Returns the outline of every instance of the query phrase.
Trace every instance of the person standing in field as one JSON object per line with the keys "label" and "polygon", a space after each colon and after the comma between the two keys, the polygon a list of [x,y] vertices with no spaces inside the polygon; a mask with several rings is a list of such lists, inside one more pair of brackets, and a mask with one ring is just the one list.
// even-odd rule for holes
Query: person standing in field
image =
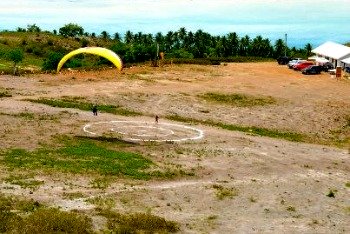
{"label": "person standing in field", "polygon": [[157,124],[159,120],[159,116],[157,114],[155,117],[155,121]]}
{"label": "person standing in field", "polygon": [[97,106],[95,105],[93,105],[92,110],[94,116],[97,116]]}

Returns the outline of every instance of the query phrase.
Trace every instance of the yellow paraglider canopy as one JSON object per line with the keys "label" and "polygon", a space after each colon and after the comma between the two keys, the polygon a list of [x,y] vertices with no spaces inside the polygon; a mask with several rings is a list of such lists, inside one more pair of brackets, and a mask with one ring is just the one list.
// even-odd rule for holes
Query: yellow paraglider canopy
{"label": "yellow paraglider canopy", "polygon": [[119,71],[122,70],[122,61],[119,56],[112,51],[108,49],[100,47],[86,47],[78,49],[77,49],[65,55],[60,61],[57,67],[57,73],[58,73],[66,61],[72,57],[78,54],[84,53],[98,55],[107,59],[113,63],[117,68]]}

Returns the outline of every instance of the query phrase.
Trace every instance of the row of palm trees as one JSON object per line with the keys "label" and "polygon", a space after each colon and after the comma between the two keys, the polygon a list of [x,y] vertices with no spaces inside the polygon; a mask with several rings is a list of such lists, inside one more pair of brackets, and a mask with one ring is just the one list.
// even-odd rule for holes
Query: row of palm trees
{"label": "row of palm trees", "polygon": [[222,36],[213,36],[206,32],[199,30],[194,33],[183,28],[181,28],[177,31],[169,31],[164,35],[160,32],[154,35],[150,34],[144,34],[141,32],[135,34],[130,31],[127,31],[122,41],[119,34],[115,34],[114,39],[121,43],[128,45],[136,45],[151,46],[158,45],[160,51],[162,51],[179,56],[193,56],[193,58],[220,57],[243,56],[252,56],[268,58],[278,56],[286,49],[284,42],[281,39],[276,41],[276,43],[272,46],[270,40],[259,36],[251,38],[247,35],[241,38],[235,32]]}
{"label": "row of palm trees", "polygon": [[288,48],[282,39],[277,39],[273,45],[270,40],[259,35],[254,38],[252,38],[247,35],[240,37],[234,32],[221,36],[214,36],[202,30],[197,30],[196,32],[188,31],[183,27],[176,31],[169,31],[165,34],[159,32],[154,35],[150,34],[145,34],[141,32],[135,33],[127,31],[123,38],[116,32],[113,39],[105,31],[101,33],[102,37],[107,40],[114,40],[115,42],[112,49],[119,54],[128,62],[136,62],[143,60],[155,59],[159,52],[165,52],[168,57],[185,58],[223,58],[239,56],[251,56],[265,58],[275,58],[287,54],[291,55],[300,54],[307,56],[311,49],[310,43],[304,49]]}

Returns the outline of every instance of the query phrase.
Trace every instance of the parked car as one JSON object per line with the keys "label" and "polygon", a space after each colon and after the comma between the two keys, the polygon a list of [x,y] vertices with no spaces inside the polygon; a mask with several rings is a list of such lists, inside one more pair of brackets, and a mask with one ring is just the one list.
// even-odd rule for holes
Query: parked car
{"label": "parked car", "polygon": [[334,69],[334,65],[330,62],[326,62],[326,63],[319,64],[321,67],[322,65],[323,71],[328,72],[328,70]]}
{"label": "parked car", "polygon": [[320,74],[321,72],[322,70],[323,72],[323,67],[318,65],[312,65],[307,67],[303,69],[302,68],[302,73],[307,75],[308,74]]}
{"label": "parked car", "polygon": [[277,61],[279,65],[284,65],[288,64],[289,60],[290,62],[291,60],[292,59],[287,56],[281,56],[277,58]]}
{"label": "parked car", "polygon": [[299,70],[299,71],[312,65],[314,65],[314,63],[312,62],[302,62],[300,63],[299,63],[293,66],[294,71],[295,70]]}
{"label": "parked car", "polygon": [[306,60],[302,60],[301,58],[297,58],[295,59],[294,59],[289,62],[288,61],[288,66],[291,70],[295,64],[296,66],[296,64],[301,62]]}

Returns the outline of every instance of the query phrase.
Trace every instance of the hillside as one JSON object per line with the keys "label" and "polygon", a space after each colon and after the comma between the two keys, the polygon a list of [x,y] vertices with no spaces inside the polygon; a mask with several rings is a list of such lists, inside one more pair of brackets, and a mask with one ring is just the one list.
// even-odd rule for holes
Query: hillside
{"label": "hillside", "polygon": [[[122,37],[116,33],[112,38],[108,33],[104,31],[99,35],[92,33],[84,33],[84,29],[78,25],[72,24],[67,24],[57,32],[42,32],[38,26],[34,25],[28,25],[28,29],[24,29],[18,28],[16,32],[4,31],[0,33],[0,74],[12,73],[13,60],[9,59],[9,55],[14,50],[20,50],[23,55],[23,59],[18,63],[22,73],[31,72],[40,72],[40,70],[53,70],[58,59],[71,50],[88,46],[97,46],[109,48],[118,54],[126,64],[140,63],[156,60],[159,56],[158,52],[164,52],[166,59],[174,59],[178,62],[185,63],[210,64],[217,64],[221,61],[230,62],[238,62],[267,61],[278,57],[287,53],[288,55],[298,57],[307,57],[311,52],[311,44],[306,44],[304,49],[286,48],[283,40],[279,39],[275,42],[271,42],[270,40],[259,35],[254,38],[247,36],[239,37],[235,32],[226,34],[228,35],[214,36],[201,30],[194,32],[188,31],[184,28],[181,28],[177,31],[170,31],[166,34],[158,33],[154,35],[150,34],[145,34],[141,32],[135,33],[129,31]],[[87,67],[94,68],[109,63],[102,59],[91,56],[78,56],[69,61],[66,67]],[[45,65],[44,66],[44,61],[48,61]]]}

